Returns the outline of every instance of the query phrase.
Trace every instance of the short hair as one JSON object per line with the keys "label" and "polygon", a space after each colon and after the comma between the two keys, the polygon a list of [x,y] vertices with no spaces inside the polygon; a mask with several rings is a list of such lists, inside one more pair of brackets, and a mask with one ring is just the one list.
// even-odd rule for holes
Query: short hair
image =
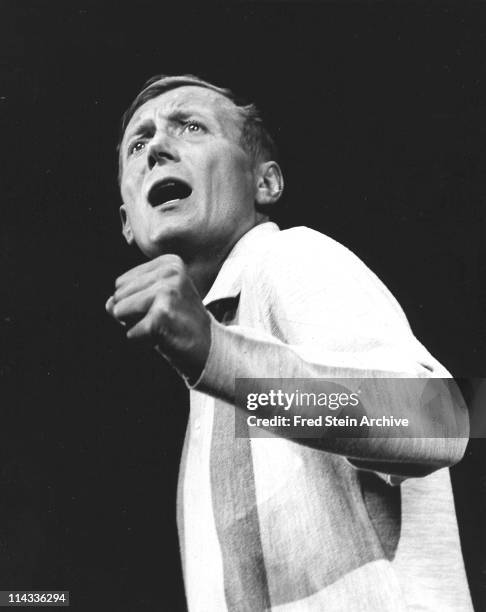
{"label": "short hair", "polygon": [[146,102],[170,90],[189,85],[198,86],[212,90],[229,99],[236,107],[243,121],[241,131],[241,146],[251,157],[254,163],[260,161],[278,161],[278,151],[274,140],[264,124],[260,111],[253,103],[247,103],[228,89],[217,86],[194,75],[187,74],[183,75],[158,75],[150,78],[122,116],[120,132],[117,147],[119,158],[119,167],[118,178],[120,183],[122,162],[121,155],[121,144],[127,127],[136,110]]}

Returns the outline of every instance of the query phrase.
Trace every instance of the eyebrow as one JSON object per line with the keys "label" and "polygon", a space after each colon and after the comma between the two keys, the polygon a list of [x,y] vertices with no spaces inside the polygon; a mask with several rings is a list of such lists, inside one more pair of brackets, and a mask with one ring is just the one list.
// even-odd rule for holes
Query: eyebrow
{"label": "eyebrow", "polygon": [[[214,117],[207,114],[201,108],[195,107],[184,107],[180,108],[175,108],[169,112],[168,118],[169,122],[179,119],[186,119],[192,116],[197,115],[202,117],[208,121],[215,121]],[[146,134],[155,126],[154,121],[151,117],[150,119],[143,119],[136,123],[132,130],[126,134],[124,139],[126,143],[135,136]]]}
{"label": "eyebrow", "polygon": [[[216,117],[212,114],[209,114],[208,111],[197,106],[182,106],[180,107],[176,107],[170,110],[167,118],[169,122],[177,121],[179,119],[187,119],[192,116],[196,115],[211,123],[218,122]],[[142,119],[137,123],[133,127],[124,137],[125,142],[131,140],[134,136],[138,136],[142,134],[147,134],[155,125],[153,118],[148,118],[146,119]]]}
{"label": "eyebrow", "polygon": [[148,133],[152,128],[153,130],[154,123],[152,119],[147,119],[139,121],[128,133],[125,133],[124,140],[126,144],[130,140],[135,136],[137,136]]}

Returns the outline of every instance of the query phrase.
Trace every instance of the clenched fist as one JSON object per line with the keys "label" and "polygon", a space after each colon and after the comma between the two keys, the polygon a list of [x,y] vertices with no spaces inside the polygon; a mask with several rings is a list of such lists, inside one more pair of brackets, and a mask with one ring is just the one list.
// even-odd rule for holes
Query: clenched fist
{"label": "clenched fist", "polygon": [[163,255],[130,270],[118,278],[115,284],[116,290],[106,303],[106,311],[128,329],[127,338],[131,340],[145,341],[164,355],[174,367],[191,380],[196,380],[202,371],[206,362],[211,343],[210,318],[192,281],[188,275],[182,259],[176,255]]}

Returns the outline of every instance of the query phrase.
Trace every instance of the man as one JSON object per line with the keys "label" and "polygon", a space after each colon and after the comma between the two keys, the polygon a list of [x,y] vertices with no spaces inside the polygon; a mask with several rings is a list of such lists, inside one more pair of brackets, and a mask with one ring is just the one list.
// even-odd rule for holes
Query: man
{"label": "man", "polygon": [[[121,215],[125,239],[137,245],[150,260],[119,277],[106,308],[127,330],[127,338],[154,347],[178,370],[191,390],[191,409],[179,480],[178,521],[188,608],[192,611],[326,610],[383,612],[408,610],[457,611],[472,610],[461,556],[448,469],[443,469],[462,458],[468,421],[464,407],[442,388],[438,379],[449,375],[414,337],[398,304],[382,284],[351,252],[331,239],[304,227],[281,231],[268,220],[268,209],[280,199],[284,183],[272,141],[254,107],[239,105],[231,93],[195,77],[156,77],[141,91],[124,116],[120,152]],[[360,379],[367,381],[406,376],[430,381],[441,408],[432,415],[419,394],[403,404],[367,385],[371,398],[364,402],[367,416],[383,416],[386,402],[411,418],[410,438],[377,437],[375,428],[362,438],[337,437],[324,427],[318,437],[295,441],[292,434],[248,439],[235,437],[235,414],[245,411],[235,392],[235,379],[253,379],[256,392],[264,388],[264,379]],[[260,406],[259,415],[275,417],[275,406]],[[294,406],[286,413],[291,416],[300,412]]]}

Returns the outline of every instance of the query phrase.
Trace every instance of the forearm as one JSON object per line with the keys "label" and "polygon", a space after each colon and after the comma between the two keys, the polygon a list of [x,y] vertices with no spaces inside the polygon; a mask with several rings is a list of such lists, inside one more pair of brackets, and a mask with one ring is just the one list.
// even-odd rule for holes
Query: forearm
{"label": "forearm", "polygon": [[[384,437],[383,430],[372,427],[360,431],[359,438],[338,438],[332,427],[320,427],[313,438],[298,439],[301,443],[323,450],[344,455],[366,467],[387,472],[387,465],[396,474],[421,475],[458,461],[464,452],[468,430],[467,411],[453,382],[433,377],[433,372],[409,358],[400,370],[375,367],[369,369],[343,364],[336,366],[329,363],[303,358],[300,349],[285,344],[265,333],[236,326],[226,327],[213,321],[211,349],[204,372],[194,386],[197,390],[219,398],[236,406],[248,414],[242,398],[235,393],[236,378],[252,379],[252,392],[259,393],[268,390],[266,378],[295,379],[349,379],[345,386],[352,390],[360,386],[360,415],[365,415],[370,420],[388,415],[398,418],[407,418],[409,422],[405,437]],[[315,406],[292,406],[285,412],[286,416],[316,417]],[[259,406],[258,415],[264,419],[283,413],[277,406]],[[390,379],[397,377],[421,378],[416,384],[390,384]],[[336,416],[342,417],[357,413],[344,406]],[[279,430],[280,435],[292,437],[292,428]],[[429,409],[433,398],[433,410]]]}

